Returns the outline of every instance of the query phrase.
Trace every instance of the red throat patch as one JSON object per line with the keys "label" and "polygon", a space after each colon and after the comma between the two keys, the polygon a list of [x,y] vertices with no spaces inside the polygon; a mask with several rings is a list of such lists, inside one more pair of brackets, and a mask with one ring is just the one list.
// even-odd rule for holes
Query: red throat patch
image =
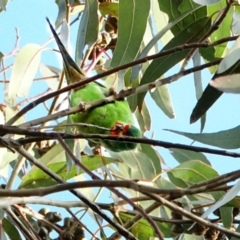
{"label": "red throat patch", "polygon": [[129,130],[130,126],[129,124],[125,124],[117,122],[113,125],[113,126],[110,131],[110,135],[115,136],[119,136],[126,135],[127,131]]}

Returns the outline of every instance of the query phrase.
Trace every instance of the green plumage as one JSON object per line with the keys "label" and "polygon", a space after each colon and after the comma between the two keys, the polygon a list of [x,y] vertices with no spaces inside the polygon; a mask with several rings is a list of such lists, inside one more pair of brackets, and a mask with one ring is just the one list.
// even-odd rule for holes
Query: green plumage
{"label": "green plumage", "polygon": [[[73,123],[83,123],[98,126],[103,128],[99,128],[91,126],[78,126],[76,127],[80,133],[99,134],[105,134],[109,135],[112,129],[118,124],[122,124],[125,129],[124,135],[128,136],[139,137],[141,136],[139,129],[134,126],[134,122],[131,111],[128,104],[125,100],[119,101],[121,100],[106,104],[102,106],[96,107],[85,112],[81,112],[71,115],[70,117]],[[71,93],[70,100],[71,106],[78,106],[82,102],[90,102],[102,99],[109,95],[109,90],[97,83],[93,82]],[[79,81],[85,77],[84,73],[76,64],[72,59],[61,42],[58,36],[53,28],[50,23],[48,19],[47,19],[60,51],[63,58],[65,72],[68,84]],[[90,139],[90,141],[100,144],[106,148],[112,151],[117,152],[127,150],[132,150],[136,148],[137,144],[135,143],[113,141],[109,141],[100,139]],[[103,129],[104,128],[110,129],[109,130]],[[119,135],[114,133],[113,135]]]}

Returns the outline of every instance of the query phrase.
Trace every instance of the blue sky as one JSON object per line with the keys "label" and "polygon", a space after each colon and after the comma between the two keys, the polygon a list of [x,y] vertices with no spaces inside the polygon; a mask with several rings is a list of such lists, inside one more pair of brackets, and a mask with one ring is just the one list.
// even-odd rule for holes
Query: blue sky
{"label": "blue sky", "polygon": [[[0,13],[0,51],[4,54],[10,53],[14,45],[16,37],[15,32],[16,26],[19,30],[20,38],[19,47],[21,48],[29,43],[36,43],[41,45],[45,43],[51,35],[45,17],[49,17],[52,23],[54,23],[58,12],[57,5],[54,4],[54,1],[44,0],[34,2],[29,0],[22,1],[12,0],[7,6],[7,11]],[[194,89],[193,75],[191,74],[170,85],[169,88],[175,112],[175,119],[168,119],[149,97],[147,97],[147,104],[150,110],[152,121],[152,128],[151,133],[154,132],[155,139],[176,143],[191,144],[192,140],[161,130],[164,129],[170,129],[182,131],[198,133],[200,128],[199,122],[189,125],[189,118],[192,110],[195,105],[196,101]],[[207,115],[207,120],[204,132],[214,132],[231,128],[239,125],[240,119],[240,100],[239,95],[224,94],[210,110]],[[219,173],[226,173],[238,169],[240,165],[239,159],[228,158],[219,156],[207,155],[213,166]],[[55,53],[51,51],[45,51],[42,55],[42,62],[51,65],[61,67]],[[178,164],[172,157],[167,149],[158,148],[159,152],[170,167],[174,167]],[[31,95],[38,94],[40,90],[46,88],[46,85],[39,83],[33,85]],[[202,76],[204,88],[212,78],[208,71],[204,71]],[[74,27],[71,31],[71,42],[73,48],[76,36],[77,24]],[[37,112],[44,110],[41,107],[30,113],[29,118],[33,118]],[[172,74],[179,70],[179,66],[177,66],[168,73]],[[199,143],[194,143],[195,146],[205,146]],[[51,47],[56,46],[52,44],[47,47]],[[0,97],[0,102],[4,99]],[[0,89],[3,89],[0,84]],[[0,78],[2,81],[2,74]]]}

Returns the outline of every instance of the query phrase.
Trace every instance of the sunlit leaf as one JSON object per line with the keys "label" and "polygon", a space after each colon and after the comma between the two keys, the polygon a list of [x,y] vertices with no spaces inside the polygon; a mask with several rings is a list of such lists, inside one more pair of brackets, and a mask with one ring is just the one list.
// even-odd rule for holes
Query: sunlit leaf
{"label": "sunlit leaf", "polygon": [[231,28],[234,35],[239,35],[240,33],[240,15],[238,11],[237,13],[236,9],[234,12],[233,10],[233,14],[232,18],[233,18],[232,22],[232,26],[231,27],[233,28]]}
{"label": "sunlit leaf", "polygon": [[174,118],[175,116],[174,111],[171,100],[170,94],[167,85],[164,85],[160,87],[155,89],[152,91],[150,91],[150,94],[152,98],[160,109],[170,118]]}
{"label": "sunlit leaf", "polygon": [[43,78],[47,78],[45,80],[49,87],[53,90],[57,90],[59,83],[59,77],[61,73],[61,70],[59,69],[53,68],[53,67],[42,64],[40,64],[39,69],[40,72]]}
{"label": "sunlit leaf", "polygon": [[19,97],[26,97],[29,91],[32,84],[33,79],[37,72],[41,57],[41,51],[42,49],[40,45],[34,44],[28,44],[20,50],[14,62],[8,90],[8,101],[12,102],[13,107],[16,103],[16,98]]}
{"label": "sunlit leaf", "polygon": [[214,146],[226,149],[235,149],[240,147],[240,126],[227,130],[221,131],[213,133],[205,133],[199,134],[189,133],[172,130],[166,130],[168,131],[182,135],[191,139],[205,144]]}
{"label": "sunlit leaf", "polygon": [[119,3],[113,2],[101,2],[99,5],[99,9],[102,15],[104,16],[110,14],[111,16],[118,17],[119,13]]}
{"label": "sunlit leaf", "polygon": [[150,158],[140,150],[138,149],[134,151],[125,151],[117,153],[112,153],[110,154],[116,158],[120,159],[128,166],[130,170],[130,174],[131,178],[136,179],[140,179],[149,180],[153,179],[156,175],[156,170],[154,164]]}
{"label": "sunlit leaf", "polygon": [[240,190],[240,180],[238,180],[238,181],[225,195],[214,204],[206,210],[202,216],[200,217],[205,218],[209,216],[209,215],[217,209],[219,208],[231,200],[237,195]]}
{"label": "sunlit leaf", "polygon": [[[148,68],[145,72],[143,76],[141,81],[141,85],[148,83],[153,82],[158,79],[166,72],[174,66],[180,61],[188,54],[190,50],[184,50],[179,52],[175,52],[166,56],[161,57],[154,60],[153,60]],[[164,50],[170,49],[180,45],[189,43],[194,42],[201,38],[204,33],[209,29],[210,25],[210,19],[208,18],[203,18],[194,22],[188,27],[182,31],[166,45],[163,49]],[[141,110],[142,103],[146,93],[140,93],[142,94],[138,94],[138,105]],[[164,86],[160,87],[161,88]]]}
{"label": "sunlit leaf", "polygon": [[81,13],[84,9],[85,5],[84,4],[81,4],[77,5],[73,5],[75,6],[71,7],[70,14],[73,15]]}
{"label": "sunlit leaf", "polygon": [[[180,187],[183,187],[190,186],[196,183],[210,179],[218,176],[218,173],[210,166],[200,161],[196,160],[190,160],[192,161],[185,162],[167,172],[169,179],[176,185]],[[174,181],[177,179],[182,182],[185,186],[180,185],[179,182]]]}
{"label": "sunlit leaf", "polygon": [[[240,51],[240,36],[235,42],[234,44],[231,48],[228,53],[223,59],[219,65],[217,72],[219,74],[223,73],[230,69],[233,66],[240,60],[240,55],[239,57]],[[236,73],[235,70],[234,73]]]}
{"label": "sunlit leaf", "polygon": [[[21,189],[36,188],[50,186],[58,184],[58,183],[45,173],[41,170],[33,167],[23,178],[21,183],[19,187]],[[71,169],[67,174],[67,166],[65,161],[60,161],[46,165],[52,171],[58,174],[63,180],[67,180],[84,173],[81,169],[80,171],[75,165]],[[99,156],[95,156],[91,157],[87,156],[82,156],[82,164],[86,166],[90,171],[95,170],[104,166],[110,163],[117,162],[117,160],[112,158]],[[63,159],[65,153],[63,150],[61,154]]]}
{"label": "sunlit leaf", "polygon": [[[151,40],[142,51],[139,57],[137,58],[140,59],[146,57],[149,52],[154,46],[167,32],[169,30],[175,25],[181,21],[184,18],[193,12],[197,10],[201,6],[194,6],[196,7],[192,8],[181,15],[173,21],[169,23],[163,28],[163,25],[161,25],[162,27],[161,31],[158,32]],[[135,79],[138,74],[140,67],[139,65],[135,66],[134,65],[132,72],[132,79]],[[155,22],[156,21],[158,20],[156,18],[160,18],[159,17],[159,11],[157,11],[158,16],[155,18]],[[164,13],[160,14],[160,15],[161,16]]]}
{"label": "sunlit leaf", "polygon": [[[240,73],[239,49],[240,45],[240,38],[237,39],[237,40],[224,58],[219,65],[217,72],[212,78],[212,82],[215,79],[221,78],[226,76]],[[213,105],[222,94],[222,92],[213,87],[209,84],[204,91],[201,97],[194,108],[191,114],[190,119],[190,123],[192,123],[196,122],[199,118],[205,114],[208,109]]]}
{"label": "sunlit leaf", "polygon": [[217,3],[221,1],[222,0],[192,0],[195,2],[201,5],[212,5]]}
{"label": "sunlit leaf", "polygon": [[135,114],[138,120],[138,122],[140,126],[142,132],[149,131],[151,128],[151,117],[149,111],[147,107],[146,102],[145,103],[144,101],[142,110],[140,113],[138,109]]}
{"label": "sunlit leaf", "polygon": [[240,83],[239,78],[240,80],[240,74],[231,74],[233,75],[229,75],[216,78],[215,79],[210,81],[210,85],[215,88],[222,92],[239,94],[240,92]]}
{"label": "sunlit leaf", "polygon": [[205,155],[199,152],[195,152],[183,149],[177,149],[171,148],[171,153],[176,160],[180,163],[186,162],[192,160],[199,160],[211,166],[211,164],[207,158],[206,159]]}

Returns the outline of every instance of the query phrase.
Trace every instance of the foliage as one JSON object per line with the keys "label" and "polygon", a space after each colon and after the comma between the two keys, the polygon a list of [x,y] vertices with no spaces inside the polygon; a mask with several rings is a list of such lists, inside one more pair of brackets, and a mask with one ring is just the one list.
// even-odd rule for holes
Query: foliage
{"label": "foliage", "polygon": [[[70,85],[66,84],[63,69],[58,67],[54,61],[48,65],[42,58],[49,42],[42,45],[30,42],[19,48],[20,34],[17,30],[15,48],[8,55],[0,47],[1,75],[4,79],[3,102],[0,106],[0,136],[0,175],[5,182],[0,190],[1,200],[1,238],[6,239],[84,239],[84,235],[89,239],[157,239],[173,238],[178,239],[240,239],[239,209],[240,171],[232,168],[232,172],[220,174],[215,166],[209,153],[221,156],[226,163],[231,158],[240,158],[240,153],[225,151],[229,149],[240,149],[240,125],[214,131],[216,123],[211,125],[211,133],[203,133],[207,121],[206,114],[212,111],[211,107],[225,92],[238,94],[240,88],[239,79],[240,48],[239,31],[239,1],[229,0],[115,0],[86,0],[85,2],[76,0],[58,0],[47,4],[56,4],[58,14],[55,20],[55,29],[61,28],[59,37],[67,48],[69,39],[74,36],[75,61],[85,72],[87,77]],[[89,113],[92,109],[117,101],[121,101],[126,97],[132,113],[142,134],[142,138],[97,134],[92,129],[88,135],[77,131],[76,123],[72,124],[66,116],[79,112]],[[200,120],[200,131],[192,133],[188,124],[186,129],[166,129],[173,137],[170,142],[161,141],[150,133],[160,130],[158,115],[164,116],[166,122],[172,121],[178,111],[184,111],[185,105],[174,111],[175,104],[172,97],[183,98],[191,105],[190,124]],[[109,94],[103,99],[91,102],[82,102],[77,106],[68,106],[68,95],[93,81],[97,81],[109,88]],[[109,140],[139,143],[137,149],[129,151],[112,152],[90,144]],[[206,145],[206,147],[177,143],[179,135]],[[12,14],[8,9],[8,1],[0,1],[1,14]],[[214,75],[204,90],[202,76],[207,76],[208,71]],[[183,88],[173,97],[170,86],[180,83]],[[193,72],[194,90],[183,82]],[[42,91],[33,97],[37,81],[41,82]],[[232,118],[222,113],[218,119],[231,123]],[[99,127],[100,121],[94,125],[83,123],[86,128],[95,129]],[[191,91],[196,95],[196,101],[192,102],[187,93]],[[33,115],[31,112],[41,105],[46,106]],[[175,158],[174,165],[169,164],[169,157]],[[68,33],[78,25],[77,32]],[[42,29],[48,23],[42,19]],[[163,153],[163,148],[168,148],[168,155]],[[60,55],[51,50],[51,56]],[[58,213],[55,208],[63,212]]]}

